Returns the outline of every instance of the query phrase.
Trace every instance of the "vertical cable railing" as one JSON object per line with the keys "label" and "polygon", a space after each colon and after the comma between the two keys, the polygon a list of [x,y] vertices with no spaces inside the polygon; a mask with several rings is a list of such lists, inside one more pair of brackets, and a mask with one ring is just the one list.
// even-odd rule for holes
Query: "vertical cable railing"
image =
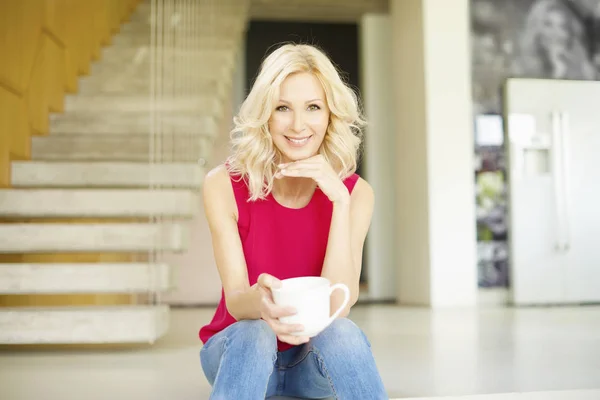
{"label": "vertical cable railing", "polygon": [[[212,109],[215,100],[224,101],[223,79],[232,79],[223,75],[224,68],[230,68],[231,59],[221,57],[229,51],[233,53],[237,50],[228,48],[234,32],[227,31],[218,25],[224,23],[230,24],[234,16],[239,17],[239,23],[243,24],[249,0],[148,0],[150,4],[150,33],[149,130],[148,162],[149,166],[149,190],[159,196],[161,191],[172,187],[160,166],[169,163],[205,166],[213,139],[207,135],[207,129],[214,129],[211,125],[219,122],[222,110],[216,115]],[[152,267],[149,273],[151,282],[147,300],[153,304],[161,303],[160,278],[156,274],[161,272],[157,267],[166,255],[160,242],[163,238],[157,237],[157,241],[147,255],[148,262]],[[154,225],[174,223],[176,217],[154,214],[148,219]],[[187,169],[181,173],[188,174]]]}
{"label": "vertical cable railing", "polygon": [[[162,124],[162,119],[157,106],[161,99],[163,87],[162,83],[163,73],[163,26],[164,6],[165,0],[151,0],[150,22],[151,20],[150,31],[151,40],[150,45],[150,101],[149,152],[148,156],[149,168],[149,182],[150,196],[153,192],[158,190],[156,179],[157,170],[156,165],[159,161],[159,157],[161,144]],[[158,261],[157,249],[161,247],[162,235],[157,235],[148,255],[148,262],[150,266],[150,281],[148,297],[148,301],[153,304],[159,303],[156,286],[156,269]],[[158,224],[160,216],[153,213],[150,217],[150,222],[154,225]]]}

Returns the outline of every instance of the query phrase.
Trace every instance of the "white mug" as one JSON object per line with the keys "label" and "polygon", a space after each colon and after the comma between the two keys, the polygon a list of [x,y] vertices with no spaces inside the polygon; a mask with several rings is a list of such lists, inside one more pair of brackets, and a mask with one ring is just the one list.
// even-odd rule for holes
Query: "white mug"
{"label": "white mug", "polygon": [[[297,310],[296,315],[278,318],[282,323],[293,324],[300,324],[304,327],[303,331],[291,333],[296,336],[301,336],[314,337],[322,331],[333,322],[348,303],[350,299],[350,292],[348,288],[345,284],[339,283],[332,286],[328,279],[321,277],[300,277],[282,280],[281,288],[271,288],[274,303],[282,307],[291,306]],[[343,302],[333,315],[330,316],[330,296],[336,288],[344,291],[345,297]]]}

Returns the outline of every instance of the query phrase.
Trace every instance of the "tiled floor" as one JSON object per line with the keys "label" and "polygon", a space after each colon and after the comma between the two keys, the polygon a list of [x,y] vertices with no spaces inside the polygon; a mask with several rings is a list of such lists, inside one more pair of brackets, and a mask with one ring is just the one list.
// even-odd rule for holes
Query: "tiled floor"
{"label": "tiled floor", "polygon": [[[351,318],[361,326],[369,338],[390,397],[399,398],[438,396],[459,396],[498,393],[600,389],[600,307],[533,309],[500,309],[437,311],[389,306],[364,306],[353,309]],[[199,366],[197,330],[213,314],[211,309],[178,309],[173,311],[171,333],[153,347],[113,351],[0,351],[0,396],[1,400],[60,399],[196,400],[208,398],[210,389]],[[600,390],[595,392],[566,392],[476,397],[472,400],[600,400]]]}

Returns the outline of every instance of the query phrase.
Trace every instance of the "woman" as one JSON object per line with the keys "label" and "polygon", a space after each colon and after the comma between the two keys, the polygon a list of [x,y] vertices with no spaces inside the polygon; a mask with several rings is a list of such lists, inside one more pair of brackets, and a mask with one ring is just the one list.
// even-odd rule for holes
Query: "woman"
{"label": "woman", "polygon": [[[373,399],[387,398],[367,340],[361,330],[346,317],[358,297],[363,244],[370,222],[374,203],[372,188],[354,173],[360,144],[359,129],[363,122],[359,114],[356,96],[342,81],[329,59],[313,46],[288,44],[277,49],[265,59],[254,85],[236,118],[232,138],[233,151],[226,164],[215,169],[207,175],[204,185],[205,211],[211,231],[215,257],[223,287],[221,300],[212,321],[200,330],[200,338],[205,344],[201,351],[201,362],[205,375],[213,388],[211,399],[261,399],[275,395],[306,398]],[[303,327],[279,323],[279,317],[293,314],[294,310],[282,309],[273,304],[270,289],[279,285],[279,280],[299,276],[324,276],[334,283],[343,282],[351,290],[351,300],[338,319],[316,337],[309,338],[292,335]],[[332,297],[332,310],[336,310],[344,298],[335,293]]]}
{"label": "woman", "polygon": [[531,7],[526,22],[525,28],[521,40],[521,62],[522,66],[521,75],[535,77],[548,77],[554,79],[564,79],[593,80],[600,76],[595,62],[598,51],[595,38],[598,27],[598,21],[594,15],[599,15],[600,0],[537,0]]}

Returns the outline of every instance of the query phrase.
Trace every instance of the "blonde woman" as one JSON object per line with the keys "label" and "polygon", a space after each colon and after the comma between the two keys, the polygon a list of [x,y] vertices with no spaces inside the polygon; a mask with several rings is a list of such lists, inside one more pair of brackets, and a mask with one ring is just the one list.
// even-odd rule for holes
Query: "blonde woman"
{"label": "blonde woman", "polygon": [[[286,44],[274,51],[264,60],[259,74],[235,121],[232,137],[232,153],[227,162],[209,173],[204,184],[205,211],[211,231],[215,257],[223,287],[221,300],[211,322],[199,331],[204,345],[200,353],[203,370],[213,388],[211,399],[261,399],[277,395],[317,399],[331,397],[338,399],[387,399],[367,338],[361,330],[346,317],[358,297],[363,245],[372,216],[374,197],[371,187],[355,173],[362,121],[356,96],[344,83],[328,58],[314,46]],[[279,280],[299,276],[324,276],[334,283],[342,282],[350,288],[351,300],[337,319],[320,334],[310,339],[290,334],[303,327],[279,323],[278,317],[293,314],[293,310],[282,309],[273,304],[270,289],[280,284]],[[333,296],[331,305],[336,309],[343,299]]]}

